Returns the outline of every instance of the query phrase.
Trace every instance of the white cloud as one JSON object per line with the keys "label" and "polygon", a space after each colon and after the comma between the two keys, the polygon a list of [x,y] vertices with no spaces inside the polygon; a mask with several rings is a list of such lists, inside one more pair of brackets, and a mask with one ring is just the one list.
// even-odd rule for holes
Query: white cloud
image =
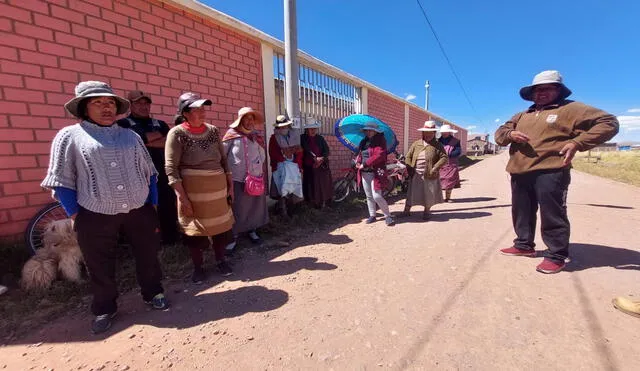
{"label": "white cloud", "polygon": [[493,121],[496,123],[498,123],[502,121],[498,118]]}
{"label": "white cloud", "polygon": [[467,126],[466,129],[468,130],[472,130],[477,128],[478,127],[473,125],[471,126]]}
{"label": "white cloud", "polygon": [[632,108],[627,111],[629,113],[640,113],[640,108]]}
{"label": "white cloud", "polygon": [[640,130],[640,116],[617,116],[617,118],[619,122],[621,127],[629,131]]}
{"label": "white cloud", "polygon": [[406,94],[405,100],[410,101],[414,100],[417,97],[413,94]]}

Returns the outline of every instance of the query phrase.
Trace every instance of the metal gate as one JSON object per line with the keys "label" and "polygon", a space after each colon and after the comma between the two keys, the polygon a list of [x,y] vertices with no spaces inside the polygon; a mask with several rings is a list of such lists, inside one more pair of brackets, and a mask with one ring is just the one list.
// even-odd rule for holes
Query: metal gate
{"label": "metal gate", "polygon": [[[333,125],[339,118],[355,113],[361,113],[360,94],[360,88],[342,80],[299,63],[298,79],[300,92],[299,96],[301,121],[303,125],[309,121],[318,120],[321,124],[320,134],[333,134]],[[274,71],[276,103],[278,114],[284,114],[286,105],[285,92],[285,66],[284,55],[274,53],[273,67]]]}

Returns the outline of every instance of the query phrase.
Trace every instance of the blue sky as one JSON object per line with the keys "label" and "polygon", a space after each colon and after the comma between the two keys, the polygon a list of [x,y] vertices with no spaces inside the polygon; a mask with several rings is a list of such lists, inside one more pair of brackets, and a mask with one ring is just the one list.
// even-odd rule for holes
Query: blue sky
{"label": "blue sky", "polygon": [[[316,57],[402,97],[415,96],[413,102],[424,106],[426,80],[430,80],[430,110],[474,132],[494,132],[497,126],[528,105],[518,97],[518,88],[529,83],[540,70],[557,69],[564,75],[566,85],[575,92],[571,98],[606,110],[618,116],[622,125],[621,132],[613,141],[640,140],[640,28],[637,24],[640,11],[640,0],[539,0],[535,2],[500,0],[421,1],[475,108],[469,105],[448,66],[415,0],[298,0],[298,47]],[[200,0],[211,6],[283,41],[283,0]]]}

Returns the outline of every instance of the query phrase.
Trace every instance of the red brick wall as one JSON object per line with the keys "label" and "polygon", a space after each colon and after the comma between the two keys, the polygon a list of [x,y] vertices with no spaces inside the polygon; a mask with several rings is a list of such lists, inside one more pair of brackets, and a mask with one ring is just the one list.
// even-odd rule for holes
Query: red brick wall
{"label": "red brick wall", "polygon": [[369,88],[368,95],[368,114],[377,117],[390,126],[395,132],[399,142],[397,149],[399,152],[403,152],[404,128],[404,117],[405,103],[400,100],[392,98],[384,94]]}
{"label": "red brick wall", "polygon": [[410,105],[409,114],[409,147],[415,141],[421,138],[421,132],[417,131],[417,129],[423,127],[425,121],[429,120],[430,116],[429,116],[428,112],[424,111]]}
{"label": "red brick wall", "polygon": [[65,113],[63,104],[72,97],[76,83],[85,80],[101,80],[110,83],[119,95],[133,89],[140,89],[152,94],[154,103],[152,110],[155,117],[169,121],[176,109],[176,99],[182,92],[191,90],[211,98],[215,104],[208,118],[217,126],[225,126],[232,121],[238,108],[247,105],[263,111],[263,95],[260,42],[157,0],[0,0],[0,236],[10,236],[22,233],[28,221],[42,205],[51,201],[49,194],[38,187],[47,167],[50,142],[57,130],[76,121]]}

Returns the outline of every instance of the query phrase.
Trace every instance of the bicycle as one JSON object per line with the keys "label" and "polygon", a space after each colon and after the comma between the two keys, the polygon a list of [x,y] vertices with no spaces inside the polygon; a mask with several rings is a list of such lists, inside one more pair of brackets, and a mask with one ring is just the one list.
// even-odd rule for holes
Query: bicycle
{"label": "bicycle", "polygon": [[352,164],[350,168],[340,169],[345,174],[340,178],[335,180],[333,185],[334,193],[334,202],[341,202],[348,198],[352,191],[355,192],[352,194],[362,194],[364,193],[357,183],[357,173],[355,169],[355,161],[352,161]]}
{"label": "bicycle", "polygon": [[59,202],[53,202],[46,205],[36,213],[36,214],[30,221],[25,231],[24,238],[26,247],[28,248],[30,254],[34,255],[38,249],[42,248],[43,245],[42,236],[44,230],[48,224],[54,221],[69,218]]}

